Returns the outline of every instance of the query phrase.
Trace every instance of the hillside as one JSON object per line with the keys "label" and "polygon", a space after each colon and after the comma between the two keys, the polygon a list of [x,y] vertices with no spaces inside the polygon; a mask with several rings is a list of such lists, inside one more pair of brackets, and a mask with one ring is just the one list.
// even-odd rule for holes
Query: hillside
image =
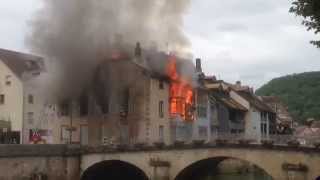
{"label": "hillside", "polygon": [[256,95],[273,96],[277,96],[281,98],[289,107],[289,111],[295,118],[301,122],[304,122],[307,118],[311,118],[320,119],[320,72],[308,72],[306,73],[290,75],[274,79],[269,82],[256,91]]}

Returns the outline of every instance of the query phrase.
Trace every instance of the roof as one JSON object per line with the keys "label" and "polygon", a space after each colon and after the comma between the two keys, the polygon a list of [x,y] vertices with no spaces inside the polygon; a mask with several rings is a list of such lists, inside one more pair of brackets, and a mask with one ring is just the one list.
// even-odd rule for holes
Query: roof
{"label": "roof", "polygon": [[260,96],[264,102],[269,103],[282,103],[281,99],[279,97],[275,96]]}
{"label": "roof", "polygon": [[295,135],[298,137],[310,137],[315,136],[320,137],[320,128],[311,128],[304,126],[300,127],[298,127],[295,132]]}
{"label": "roof", "polygon": [[229,108],[236,110],[243,111],[248,111],[248,109],[237,102],[229,96],[223,93],[215,92],[211,93],[211,95],[217,100],[222,103]]}
{"label": "roof", "polygon": [[1,49],[0,50],[0,60],[6,64],[19,78],[21,78],[24,72],[30,71],[41,70],[43,67],[43,58],[34,55],[17,52],[9,50]]}
{"label": "roof", "polygon": [[266,104],[262,101],[255,95],[248,92],[242,91],[237,91],[238,94],[249,102],[250,104],[251,105],[261,111],[270,112],[274,113],[274,111]]}
{"label": "roof", "polygon": [[313,128],[320,128],[320,121],[314,121],[311,126]]}

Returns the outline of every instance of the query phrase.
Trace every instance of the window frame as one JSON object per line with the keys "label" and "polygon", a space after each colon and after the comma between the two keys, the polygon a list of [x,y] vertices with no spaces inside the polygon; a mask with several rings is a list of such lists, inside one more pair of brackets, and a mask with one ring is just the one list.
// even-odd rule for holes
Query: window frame
{"label": "window frame", "polygon": [[159,82],[159,89],[163,90],[164,88],[164,82],[165,81],[161,80]]}
{"label": "window frame", "polygon": [[35,124],[34,123],[34,112],[28,112],[27,115],[28,124],[31,125]]}
{"label": "window frame", "polygon": [[11,80],[12,76],[10,75],[6,75],[5,78],[5,82],[6,86],[11,86],[12,82]]}
{"label": "window frame", "polygon": [[164,118],[164,101],[160,100],[158,106],[158,113],[160,118]]}
{"label": "window frame", "polygon": [[4,105],[5,103],[5,94],[0,94],[0,105]]}
{"label": "window frame", "polygon": [[28,100],[28,104],[34,104],[34,96],[32,94],[28,94],[28,98],[27,96]]}

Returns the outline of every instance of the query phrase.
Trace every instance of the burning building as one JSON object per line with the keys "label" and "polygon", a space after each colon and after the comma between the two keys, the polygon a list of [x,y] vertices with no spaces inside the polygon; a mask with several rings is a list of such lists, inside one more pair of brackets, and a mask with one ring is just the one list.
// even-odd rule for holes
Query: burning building
{"label": "burning building", "polygon": [[[95,97],[95,101],[101,110],[105,115],[103,120],[90,120],[89,125],[89,132],[91,128],[96,131],[99,127],[103,127],[100,133],[103,140],[116,141],[122,143],[147,143],[162,142],[169,144],[177,138],[175,131],[174,121],[178,121],[184,123],[193,121],[193,102],[192,75],[189,71],[189,76],[183,76],[183,71],[188,67],[193,70],[192,63],[188,64],[189,61],[179,59],[172,55],[168,55],[164,53],[154,52],[144,55],[142,55],[140,44],[137,44],[134,56],[113,56],[108,60],[99,66],[94,82],[96,87]],[[97,136],[88,139],[101,139]]]}
{"label": "burning building", "polygon": [[[106,56],[96,68],[91,84],[85,89],[80,97],[67,101],[63,101],[58,108],[59,113],[63,123],[60,132],[65,142],[71,142],[70,137],[74,143],[81,143],[81,139],[87,139],[85,142],[92,145],[115,143],[126,144],[144,143],[151,144],[157,142],[162,142],[166,144],[170,144],[177,139],[186,138],[187,133],[191,135],[192,132],[191,125],[194,119],[193,111],[194,107],[193,76],[194,68],[192,62],[180,59],[173,55],[154,51],[145,51],[144,55],[138,42],[134,52],[130,54],[117,52],[117,55],[113,54]],[[86,135],[80,134],[84,127],[87,127]],[[72,132],[73,136],[67,136]],[[64,112],[70,110],[71,106],[71,112]]]}
{"label": "burning building", "polygon": [[[42,55],[52,63],[49,69],[54,77],[47,81],[48,96],[52,96],[54,100],[60,102],[65,98],[77,103],[66,109],[72,109],[71,115],[60,115],[70,127],[65,129],[71,132],[79,132],[71,125],[77,123],[77,116],[87,117],[87,123],[81,123],[82,128],[87,126],[89,139],[89,144],[100,144],[102,140],[109,142],[115,141],[120,142],[151,142],[154,136],[163,136],[164,141],[169,142],[169,118],[178,119],[182,122],[191,122],[193,118],[191,113],[193,100],[192,79],[185,76],[195,71],[192,64],[178,58],[173,58],[166,53],[158,53],[170,51],[184,52],[191,45],[182,30],[183,24],[183,16],[190,4],[190,0],[172,0],[154,1],[144,0],[134,1],[124,0],[114,1],[110,0],[100,1],[71,0],[67,1],[48,0],[32,22],[32,31],[26,40],[33,52]],[[78,112],[81,104],[88,104],[87,110],[82,113]],[[78,100],[84,93],[86,98],[80,104]],[[141,41],[145,49],[143,49],[139,42],[133,52],[136,41]],[[80,138],[73,137],[69,137],[77,142]],[[63,109],[69,106],[64,106],[57,109]],[[177,66],[176,70],[169,67]]]}
{"label": "burning building", "polygon": [[170,80],[170,115],[173,117],[179,117],[184,121],[192,121],[194,120],[192,111],[194,99],[194,95],[192,86],[190,83],[191,81],[182,77],[181,76],[177,71],[176,56],[170,55],[167,70],[167,75],[169,76]]}

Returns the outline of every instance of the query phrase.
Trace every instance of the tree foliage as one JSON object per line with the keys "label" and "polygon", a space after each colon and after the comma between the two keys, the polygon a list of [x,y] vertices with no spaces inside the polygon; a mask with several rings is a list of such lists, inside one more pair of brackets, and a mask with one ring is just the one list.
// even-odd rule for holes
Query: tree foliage
{"label": "tree foliage", "polygon": [[309,72],[306,73],[290,75],[274,79],[256,91],[256,94],[260,95],[269,96],[277,96],[281,98],[283,102],[284,102],[288,105],[289,111],[297,121],[298,119],[302,124],[308,118],[314,118],[320,120],[320,72]]}
{"label": "tree foliage", "polygon": [[[320,32],[320,0],[294,0],[293,4],[292,2],[292,6],[289,11],[290,12],[295,14],[298,16],[304,17],[303,18],[302,24],[306,26],[308,31],[312,30],[313,31],[317,34]],[[316,41],[312,41],[310,42],[318,47],[320,47],[320,41],[318,40]]]}

